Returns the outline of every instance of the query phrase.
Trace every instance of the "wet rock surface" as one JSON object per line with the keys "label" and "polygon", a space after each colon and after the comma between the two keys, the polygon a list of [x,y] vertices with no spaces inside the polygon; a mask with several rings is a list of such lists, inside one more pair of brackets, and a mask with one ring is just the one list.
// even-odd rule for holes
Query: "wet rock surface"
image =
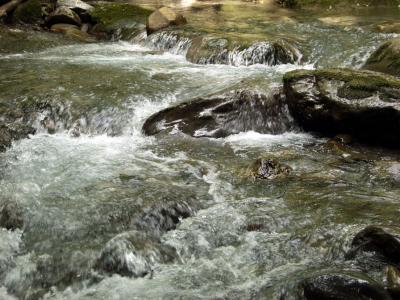
{"label": "wet rock surface", "polygon": [[162,132],[180,131],[186,134],[196,137],[223,137],[241,132],[252,130],[258,132],[279,134],[291,128],[291,121],[279,92],[273,93],[267,96],[247,91],[242,91],[229,96],[206,99],[199,99],[172,107],[155,114],[146,120],[143,126],[144,133],[148,135],[153,135]]}
{"label": "wet rock surface", "polygon": [[396,38],[398,39],[393,39],[388,41],[383,44],[369,57],[367,61],[363,67],[363,69],[381,72],[396,76],[400,76],[400,39]]}
{"label": "wet rock surface", "polygon": [[292,172],[292,168],[289,166],[285,164],[283,164],[279,162],[275,159],[262,158],[258,158],[254,163],[251,168],[251,176],[257,179],[272,179],[290,174]]}
{"label": "wet rock surface", "polygon": [[347,254],[347,258],[354,258],[357,254],[361,254],[364,252],[371,252],[378,256],[377,258],[384,263],[388,263],[396,265],[400,265],[400,242],[398,238],[388,233],[381,228],[373,226],[369,226],[357,234],[352,241],[351,246],[351,250]]}
{"label": "wet rock surface", "polygon": [[97,267],[109,273],[116,273],[124,276],[137,277],[143,277],[147,275],[151,276],[152,270],[152,266],[157,262],[167,263],[171,261],[175,258],[175,250],[172,248],[161,244],[157,238],[149,234],[137,231],[130,231],[118,235],[109,241],[102,250],[97,261]]}
{"label": "wet rock surface", "polygon": [[62,7],[58,7],[52,14],[50,14],[46,22],[47,26],[51,27],[52,25],[60,23],[65,24],[70,24],[80,26],[81,24],[81,20],[78,14],[77,14],[72,10],[67,7],[63,6]]}
{"label": "wet rock surface", "polygon": [[22,229],[24,225],[24,221],[22,209],[16,202],[12,201],[6,201],[0,208],[0,227],[7,228],[5,229],[11,230]]}
{"label": "wet rock surface", "polygon": [[176,229],[181,220],[189,217],[194,215],[195,211],[193,207],[193,203],[187,202],[170,202],[156,205],[146,210],[140,218],[136,219],[133,223],[133,227],[139,230],[149,232],[153,234],[160,234],[172,230]]}
{"label": "wet rock surface", "polygon": [[294,118],[304,129],[330,135],[341,133],[350,134],[361,141],[372,144],[379,144],[391,147],[399,147],[400,125],[400,81],[393,77],[373,72],[342,69],[332,69],[330,70],[319,70],[313,71],[301,70],[288,73],[284,76],[284,91],[290,111]]}
{"label": "wet rock surface", "polygon": [[354,276],[344,275],[322,275],[305,280],[302,284],[305,299],[310,300],[322,299],[337,300],[362,300],[366,299],[377,300],[391,300],[392,298],[388,292],[381,286],[369,280],[366,280],[364,276],[360,278]]}
{"label": "wet rock surface", "polygon": [[4,151],[11,146],[13,141],[19,140],[25,138],[26,138],[30,135],[35,133],[36,131],[34,128],[29,125],[25,124],[20,124],[16,123],[12,124],[5,124],[0,123],[0,152]]}

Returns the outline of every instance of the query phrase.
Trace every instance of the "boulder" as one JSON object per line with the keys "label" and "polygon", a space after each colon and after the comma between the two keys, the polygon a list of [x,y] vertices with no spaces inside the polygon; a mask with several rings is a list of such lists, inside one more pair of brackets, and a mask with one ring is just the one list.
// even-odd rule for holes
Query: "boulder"
{"label": "boulder", "polygon": [[194,210],[192,209],[192,205],[186,202],[170,202],[166,203],[158,204],[148,209],[144,212],[142,216],[135,220],[133,226],[137,229],[141,231],[148,231],[154,234],[158,234],[172,230],[176,229],[181,220],[189,217],[194,214]]}
{"label": "boulder", "polygon": [[361,231],[353,238],[350,251],[346,254],[347,258],[354,258],[358,254],[365,252],[371,252],[375,253],[382,262],[396,265],[400,265],[400,242],[398,238],[386,232],[382,229],[378,227],[373,226],[369,226]]}
{"label": "boulder", "polygon": [[0,226],[9,230],[23,229],[24,222],[22,210],[20,206],[15,202],[11,201],[7,201],[1,206],[0,211]]}
{"label": "boulder", "polygon": [[43,16],[42,9],[42,5],[40,0],[29,0],[25,2],[24,2],[18,6],[15,10],[13,14],[13,20],[19,22],[31,24],[37,24],[42,22],[43,21],[42,14]]}
{"label": "boulder", "polygon": [[157,240],[152,237],[137,231],[129,231],[116,236],[106,243],[97,260],[97,268],[108,273],[115,273],[123,276],[136,277],[143,277],[152,273],[152,265],[156,262],[171,262],[175,257],[175,251],[173,248],[163,245]]}
{"label": "boulder", "polygon": [[84,22],[90,22],[91,20],[91,13],[94,9],[94,7],[80,0],[58,0],[57,3],[57,7],[65,7],[72,10],[79,15],[80,19]]}
{"label": "boulder", "polygon": [[163,7],[153,12],[148,18],[146,25],[147,33],[150,34],[155,32],[161,29],[168,27],[172,25],[178,26],[183,25],[187,23],[187,21],[184,16],[178,13],[167,7]]}
{"label": "boulder", "polygon": [[191,44],[186,54],[186,58],[192,63],[205,64],[227,64],[239,66],[240,65],[248,65],[259,64],[274,65],[291,63],[295,63],[300,59],[301,55],[299,51],[289,42],[282,40],[260,41],[251,42],[245,41],[233,41],[223,38],[208,36],[198,36],[191,39]]}
{"label": "boulder", "polygon": [[80,16],[70,9],[66,7],[59,7],[51,14],[50,14],[48,18],[46,23],[48,27],[50,27],[55,24],[61,23],[66,24],[70,24],[80,26],[81,24]]}
{"label": "boulder", "polygon": [[400,39],[396,38],[388,41],[383,44],[369,57],[367,61],[363,67],[363,69],[381,72],[396,76],[400,76]]}
{"label": "boulder", "polygon": [[400,141],[400,85],[400,80],[394,77],[374,72],[343,69],[330,69],[326,70],[299,70],[290,72],[284,75],[284,92],[289,109],[294,118],[304,129],[328,135],[343,134],[349,134],[362,142],[390,147],[400,147]]}
{"label": "boulder", "polygon": [[274,178],[283,176],[289,174],[292,170],[292,169],[289,165],[279,163],[277,160],[273,159],[258,158],[253,164],[251,168],[251,174],[254,178],[259,179],[274,179]]}
{"label": "boulder", "polygon": [[331,275],[321,275],[304,280],[301,285],[304,292],[304,298],[308,300],[314,300],[318,299],[329,300],[363,300],[367,299],[372,300],[392,300],[390,294],[381,286],[371,280],[369,280],[363,276],[357,277],[348,275],[336,274]]}
{"label": "boulder", "polygon": [[206,99],[197,99],[193,101],[180,104],[176,106],[168,108],[157,113],[147,119],[143,126],[144,133],[148,135],[154,135],[161,132],[174,132],[179,131],[195,137],[225,137],[229,135],[247,131],[255,131],[263,133],[270,133],[277,134],[282,133],[291,128],[291,120],[288,116],[279,91],[274,91],[268,96],[248,91],[240,91],[233,94],[224,96]]}

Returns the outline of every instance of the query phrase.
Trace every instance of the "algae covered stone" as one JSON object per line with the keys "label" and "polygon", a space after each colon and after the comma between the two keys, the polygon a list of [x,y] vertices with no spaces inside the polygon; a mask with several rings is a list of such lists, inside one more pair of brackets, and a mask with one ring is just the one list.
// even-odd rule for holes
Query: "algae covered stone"
{"label": "algae covered stone", "polygon": [[363,68],[369,70],[381,72],[389,74],[396,76],[400,76],[400,39],[396,38],[386,42],[377,49],[370,57],[367,61]]}
{"label": "algae covered stone", "polygon": [[13,19],[18,22],[28,23],[29,24],[40,23],[43,21],[42,14],[42,5],[40,0],[28,0],[17,7],[13,14]]}
{"label": "algae covered stone", "polygon": [[400,80],[395,77],[375,72],[345,69],[330,69],[326,70],[299,70],[290,72],[284,75],[284,92],[290,112],[295,119],[304,129],[328,135],[332,135],[344,133],[349,134],[360,141],[372,144],[379,144],[391,147],[400,147],[400,123]]}
{"label": "algae covered stone", "polygon": [[145,24],[147,18],[153,11],[139,6],[122,3],[102,3],[100,4],[95,4],[93,9],[91,13],[93,21],[108,30],[113,30],[118,28],[126,24],[136,23],[140,23]]}

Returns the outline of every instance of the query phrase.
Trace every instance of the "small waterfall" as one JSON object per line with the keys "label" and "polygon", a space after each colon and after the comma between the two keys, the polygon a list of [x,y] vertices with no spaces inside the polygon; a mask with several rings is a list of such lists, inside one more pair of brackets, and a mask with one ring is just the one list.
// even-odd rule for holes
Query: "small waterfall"
{"label": "small waterfall", "polygon": [[292,44],[284,40],[256,42],[245,48],[238,46],[231,50],[227,49],[229,44],[227,40],[222,38],[213,38],[197,36],[191,37],[185,37],[175,32],[163,31],[148,36],[143,32],[136,36],[132,41],[140,43],[160,51],[167,51],[174,54],[185,55],[188,60],[194,63],[201,64],[222,64],[236,66],[248,66],[256,64],[262,64],[271,66],[275,65],[291,63],[299,63],[302,57],[300,51]]}
{"label": "small waterfall", "polygon": [[241,50],[238,47],[231,51],[224,49],[219,52],[210,54],[208,57],[200,57],[197,62],[201,64],[224,64],[236,66],[248,66],[256,64],[262,64],[270,66],[289,63],[299,63],[302,56],[299,50],[289,43],[283,41],[273,42],[266,41],[262,42],[257,42],[246,48]]}
{"label": "small waterfall", "polygon": [[165,51],[175,54],[186,55],[187,51],[191,45],[191,40],[188,38],[179,36],[179,35],[173,32],[158,32],[147,37],[143,42],[146,46],[154,48],[158,50]]}

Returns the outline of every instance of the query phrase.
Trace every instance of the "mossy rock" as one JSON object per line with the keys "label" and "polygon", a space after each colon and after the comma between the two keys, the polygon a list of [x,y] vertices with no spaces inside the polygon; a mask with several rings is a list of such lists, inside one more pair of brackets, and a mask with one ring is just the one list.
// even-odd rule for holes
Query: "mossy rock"
{"label": "mossy rock", "polygon": [[369,70],[381,72],[396,76],[400,76],[400,40],[399,38],[393,39],[386,42],[377,49],[370,57],[367,61],[363,68]]}
{"label": "mossy rock", "polygon": [[296,120],[304,129],[328,135],[335,135],[341,133],[350,134],[362,142],[392,147],[400,147],[400,100],[400,80],[392,76],[370,71],[343,69],[330,69],[326,70],[299,70],[290,72],[284,75],[284,93],[288,102],[288,106],[291,113]]}
{"label": "mossy rock", "polygon": [[400,22],[393,21],[389,22],[390,21],[386,22],[376,25],[375,29],[377,32],[386,33],[400,33]]}
{"label": "mossy rock", "polygon": [[14,21],[19,22],[21,22],[31,24],[40,23],[43,21],[42,14],[42,5],[40,0],[28,0],[17,7],[14,13],[13,12],[13,17]]}
{"label": "mossy rock", "polygon": [[139,6],[121,3],[103,3],[94,5],[94,9],[92,13],[92,17],[93,21],[103,26],[108,30],[114,30],[124,26],[133,22],[138,23],[145,24],[147,18],[153,11]]}
{"label": "mossy rock", "polygon": [[344,7],[348,8],[350,6],[356,7],[371,6],[396,6],[400,4],[399,0],[360,0],[352,2],[347,0],[277,0],[277,3],[284,7],[291,8],[296,8],[300,7],[302,8],[325,7]]}

